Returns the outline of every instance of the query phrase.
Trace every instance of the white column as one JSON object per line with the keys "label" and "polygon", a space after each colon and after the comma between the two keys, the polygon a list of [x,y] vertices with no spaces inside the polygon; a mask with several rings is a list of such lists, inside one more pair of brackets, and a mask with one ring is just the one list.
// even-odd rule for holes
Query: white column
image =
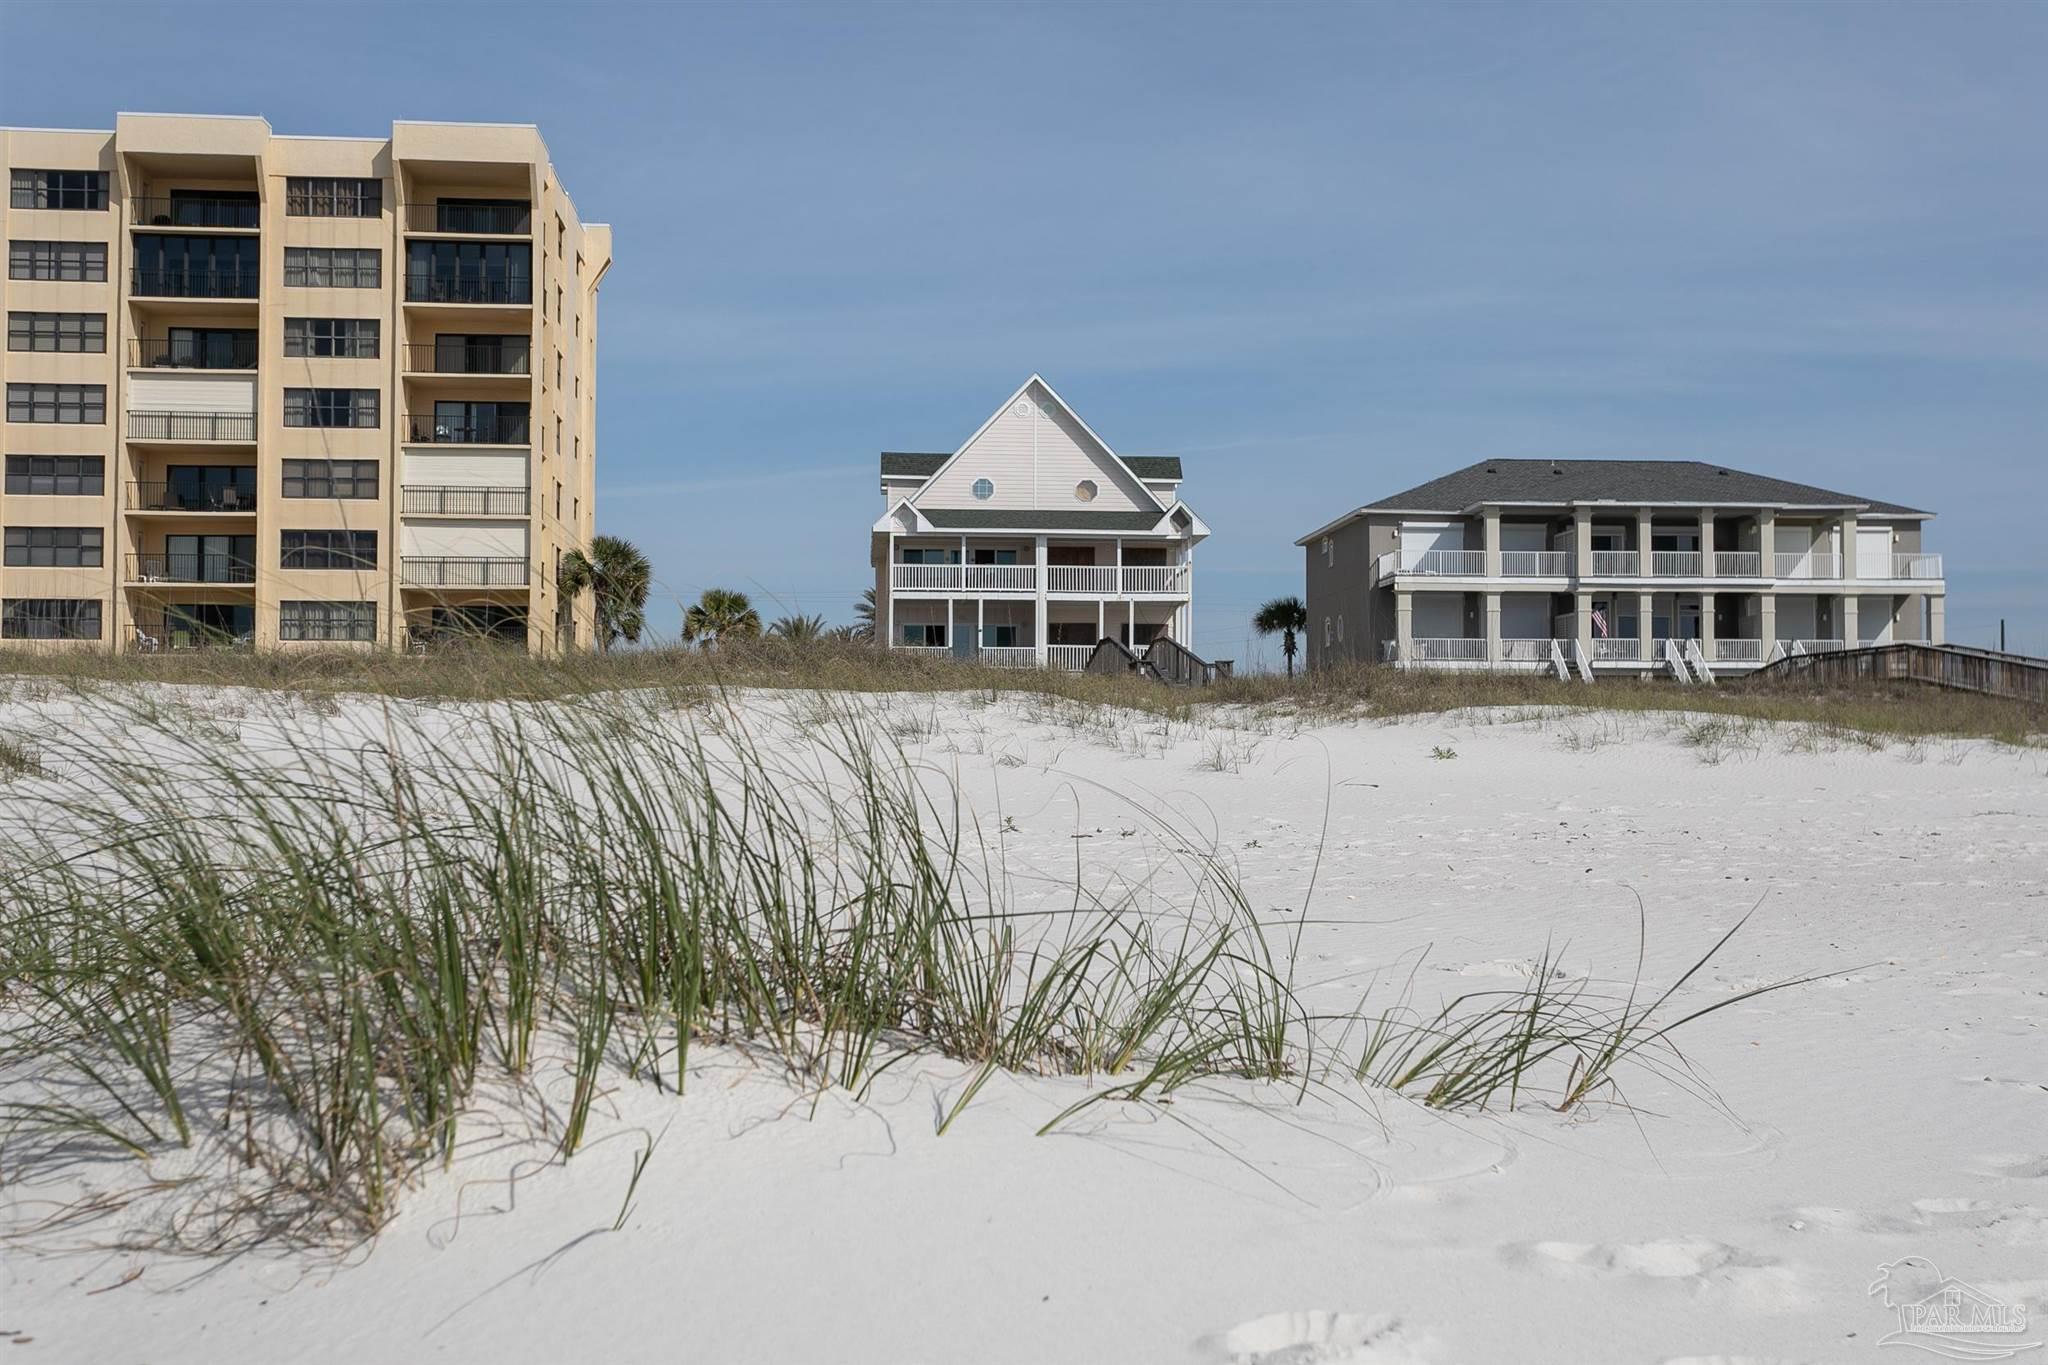
{"label": "white column", "polygon": [[1577,642],[1581,653],[1590,660],[1592,653],[1592,626],[1591,622],[1592,602],[1591,594],[1585,591],[1575,593],[1575,629]]}
{"label": "white column", "polygon": [[[1714,529],[1715,523],[1714,510],[1710,508],[1702,508],[1699,514],[1699,523],[1701,554],[1701,575],[1710,577],[1714,574]],[[1703,641],[1706,637],[1704,633],[1707,628],[1703,623]]]}
{"label": "white column", "polygon": [[1193,544],[1191,540],[1184,548],[1185,574],[1185,600],[1181,610],[1182,618],[1182,632],[1178,638],[1184,644],[1192,650],[1193,638],[1192,612],[1193,573],[1192,566]]}
{"label": "white column", "polygon": [[[1637,528],[1638,573],[1647,577],[1651,572],[1652,564],[1653,512],[1647,508],[1639,508],[1636,516]],[[1649,633],[1649,621],[1645,615],[1642,631],[1643,637],[1647,640]]]}
{"label": "white column", "polygon": [[1047,643],[1049,631],[1048,595],[1049,583],[1048,538],[1041,534],[1035,541],[1036,568],[1035,581],[1035,649],[1037,666],[1043,668],[1049,659]]}
{"label": "white column", "polygon": [[1135,635],[1135,599],[1126,599],[1127,613],[1127,634],[1126,645],[1135,653],[1138,648]]}
{"label": "white column", "polygon": [[975,650],[977,654],[984,648],[986,636],[985,607],[986,598],[978,595],[975,600],[977,611]]}
{"label": "white column", "polygon": [[[1396,590],[1396,660],[1404,665],[1412,659],[1413,651],[1412,612],[1412,591]],[[1317,627],[1313,619],[1308,627],[1312,631]]]}
{"label": "white column", "polygon": [[[1857,537],[1857,519],[1853,513],[1843,516],[1840,522],[1842,576],[1845,584],[1852,584],[1858,577],[1856,545]],[[1853,637],[1844,637],[1853,643]]]}
{"label": "white column", "polygon": [[1106,599],[1098,597],[1098,626],[1097,639],[1098,643],[1106,635]]}
{"label": "white column", "polygon": [[[1486,655],[1489,664],[1498,666],[1502,661],[1501,625],[1502,605],[1501,593],[1495,591],[1485,593],[1484,613],[1485,617]],[[1497,531],[1497,513],[1490,524]],[[1496,564],[1498,551],[1490,550]],[[1489,545],[1498,544],[1490,539]]]}
{"label": "white column", "polygon": [[1714,619],[1715,593],[1703,591],[1700,595],[1700,642],[1704,657],[1711,663],[1713,659],[1716,637],[1716,629]]}
{"label": "white column", "polygon": [[[1766,580],[1776,577],[1775,558],[1775,510],[1766,509],[1759,512],[1757,518],[1760,566],[1760,575]],[[1768,653],[1769,642],[1767,638],[1766,649]]]}
{"label": "white column", "polygon": [[[1653,653],[1654,593],[1642,591],[1637,594],[1639,655],[1643,661],[1655,663]],[[1647,514],[1640,523],[1647,526]],[[1648,544],[1646,537],[1642,544]]]}
{"label": "white column", "polygon": [[1580,508],[1574,511],[1574,540],[1575,548],[1573,573],[1580,577],[1590,576],[1592,569],[1592,519],[1590,509]]}
{"label": "white column", "polygon": [[1859,604],[1857,596],[1851,592],[1844,592],[1839,598],[1840,604],[1838,629],[1846,648],[1854,648],[1858,645],[1859,631]]}
{"label": "white column", "polygon": [[[1485,576],[1490,580],[1497,580],[1501,575],[1501,521],[1500,510],[1496,507],[1486,509],[1484,513],[1485,558],[1484,563]],[[1494,597],[1497,606],[1497,593]]]}
{"label": "white column", "polygon": [[1935,594],[1928,597],[1927,635],[1928,643],[1938,645],[1945,643],[1945,594]]}
{"label": "white column", "polygon": [[1759,596],[1759,631],[1762,641],[1763,657],[1768,660],[1776,639],[1776,611],[1775,592],[1767,587]]}
{"label": "white column", "polygon": [[887,624],[884,639],[885,647],[893,649],[897,646],[894,630],[895,621],[894,612],[894,570],[898,553],[896,534],[892,531],[889,537],[887,550],[888,560],[883,577]]}

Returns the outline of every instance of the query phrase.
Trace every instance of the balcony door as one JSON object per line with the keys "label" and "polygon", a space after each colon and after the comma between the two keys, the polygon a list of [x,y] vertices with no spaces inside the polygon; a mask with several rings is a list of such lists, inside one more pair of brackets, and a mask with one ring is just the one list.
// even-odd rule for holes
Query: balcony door
{"label": "balcony door", "polygon": [[203,466],[172,465],[166,468],[166,507],[175,510],[202,511],[253,511],[255,507],[255,467]]}
{"label": "balcony door", "polygon": [[166,535],[165,546],[170,576],[175,579],[205,582],[253,582],[256,537],[250,535],[188,535]]}

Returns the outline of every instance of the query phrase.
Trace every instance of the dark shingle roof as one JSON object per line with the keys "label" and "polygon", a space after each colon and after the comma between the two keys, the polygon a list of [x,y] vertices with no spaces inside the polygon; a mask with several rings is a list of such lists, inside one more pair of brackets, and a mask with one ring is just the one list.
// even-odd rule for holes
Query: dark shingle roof
{"label": "dark shingle roof", "polygon": [[1180,457],[1171,456],[1128,456],[1122,458],[1126,466],[1141,479],[1178,481],[1183,477]]}
{"label": "dark shingle roof", "polygon": [[1366,506],[1377,509],[1456,512],[1480,503],[1660,502],[1717,505],[1777,504],[1866,507],[1878,513],[1927,515],[1911,508],[1703,462],[1678,460],[1581,460],[1507,459],[1480,462]]}
{"label": "dark shingle roof", "polygon": [[1142,512],[1073,510],[1069,511],[1011,510],[992,508],[951,509],[919,507],[920,512],[936,528],[965,530],[981,528],[995,528],[1040,531],[1065,530],[1105,532],[1122,531],[1149,531],[1161,521],[1162,513]]}
{"label": "dark shingle roof", "polygon": [[927,478],[936,472],[951,456],[946,453],[926,453],[882,452],[880,456],[880,472],[883,477],[906,477]]}

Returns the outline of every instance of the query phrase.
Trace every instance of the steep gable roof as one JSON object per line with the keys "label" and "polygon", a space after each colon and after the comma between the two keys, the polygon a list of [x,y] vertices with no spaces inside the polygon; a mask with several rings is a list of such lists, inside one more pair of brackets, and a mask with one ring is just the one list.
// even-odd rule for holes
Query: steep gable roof
{"label": "steep gable roof", "polygon": [[928,478],[944,465],[951,456],[947,453],[928,453],[882,452],[880,456],[880,473],[883,478]]}
{"label": "steep gable roof", "polygon": [[1143,477],[1135,472],[1040,375],[1034,373],[1007,398],[944,463],[927,478],[925,485],[912,497],[921,503],[948,471],[973,449],[983,436],[1035,387],[1101,452],[1101,456],[1130,480],[1135,500],[1163,514],[1169,509],[1144,483]]}

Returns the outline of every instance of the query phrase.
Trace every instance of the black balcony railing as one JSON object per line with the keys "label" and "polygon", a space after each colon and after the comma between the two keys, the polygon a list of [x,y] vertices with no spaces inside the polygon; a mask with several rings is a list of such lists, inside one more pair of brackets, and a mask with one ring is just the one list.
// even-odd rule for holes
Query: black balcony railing
{"label": "black balcony railing", "polygon": [[418,587],[513,587],[527,585],[529,568],[526,559],[517,557],[461,558],[409,557],[402,558],[401,575],[404,585]]}
{"label": "black balcony railing", "polygon": [[[250,649],[253,643],[253,610],[244,607],[250,618],[246,626],[238,631],[231,623],[235,615],[226,604],[205,604],[216,608],[221,621],[210,621],[183,614],[143,614],[135,617],[133,647],[137,652],[154,653],[168,649]],[[227,723],[232,730],[235,723],[231,720]]]}
{"label": "black balcony railing", "polygon": [[192,195],[180,195],[173,197],[145,197],[132,200],[131,211],[133,224],[161,227],[184,227],[252,229],[260,226],[261,204],[249,200]]}
{"label": "black balcony railing", "polygon": [[228,554],[199,552],[180,552],[129,555],[129,581],[149,583],[221,583],[244,584],[255,582],[255,568],[252,562]]}
{"label": "black balcony railing", "polygon": [[407,350],[407,370],[416,373],[512,375],[524,376],[531,373],[529,340],[524,337],[512,337],[499,342],[484,344],[472,339],[408,345]]}
{"label": "black balcony railing", "polygon": [[466,487],[409,485],[402,489],[402,509],[405,514],[473,516],[526,516],[529,509],[530,490],[522,487]]}
{"label": "black balcony railing", "polygon": [[162,411],[132,411],[128,414],[129,438],[133,440],[178,440],[232,442],[250,442],[256,440],[254,414]]}
{"label": "black balcony railing", "polygon": [[412,204],[405,207],[405,226],[409,231],[455,234],[491,235],[525,235],[531,232],[531,207],[526,204],[486,204],[441,202]]}
{"label": "black balcony railing", "polygon": [[197,270],[191,271],[161,271],[137,269],[132,274],[131,293],[144,297],[256,299],[259,292],[259,272],[253,269],[224,271]]}
{"label": "black balcony railing", "polygon": [[224,513],[252,513],[257,509],[253,485],[241,484],[226,486],[195,486],[189,483],[137,482],[129,484],[128,506],[131,510]]}
{"label": "black balcony railing", "polygon": [[530,444],[528,418],[524,413],[514,416],[440,416],[420,415],[407,417],[411,440],[415,443],[513,445]]}
{"label": "black balcony railing", "polygon": [[525,305],[531,304],[532,284],[529,278],[448,276],[408,273],[406,277],[406,298],[408,302]]}
{"label": "black balcony railing", "polygon": [[145,337],[130,339],[130,364],[137,367],[163,368],[257,369],[259,352],[256,332],[225,335],[218,334],[195,337]]}

